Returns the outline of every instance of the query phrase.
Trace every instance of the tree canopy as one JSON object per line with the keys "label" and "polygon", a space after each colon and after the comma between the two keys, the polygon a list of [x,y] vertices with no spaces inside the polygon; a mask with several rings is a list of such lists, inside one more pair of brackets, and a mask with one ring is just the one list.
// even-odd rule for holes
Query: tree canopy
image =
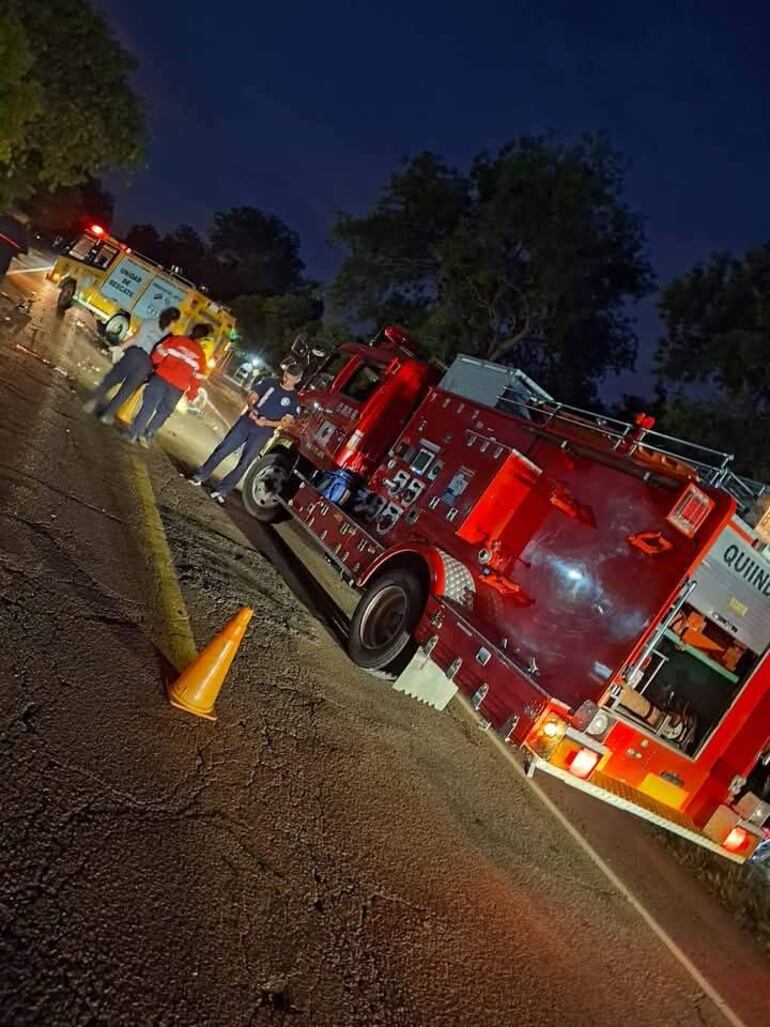
{"label": "tree canopy", "polygon": [[596,381],[608,371],[632,366],[637,342],[626,304],[650,292],[653,282],[641,221],[623,201],[623,163],[601,137],[588,137],[568,148],[544,138],[520,138],[493,155],[478,154],[466,174],[451,168],[437,155],[423,152],[392,178],[372,211],[363,217],[340,216],[332,235],[346,255],[330,294],[336,306],[358,322],[400,321],[443,356],[464,351],[487,359],[514,362],[565,399],[585,400],[593,394]]}
{"label": "tree canopy", "polygon": [[72,186],[104,170],[131,167],[140,160],[144,139],[144,115],[128,81],[134,62],[113,36],[104,18],[88,0],[3,0],[0,10],[0,207],[25,198],[47,187]]}
{"label": "tree canopy", "polygon": [[764,479],[770,476],[770,455],[767,451],[766,420],[770,411],[770,242],[748,251],[741,260],[724,253],[715,254],[666,286],[658,303],[664,331],[657,348],[657,375],[665,396],[665,419],[667,428],[689,434],[716,448],[736,453],[738,470]]}
{"label": "tree canopy", "polygon": [[238,207],[214,215],[213,226],[209,234],[216,260],[226,273],[220,291],[229,290],[231,295],[254,294],[269,296],[296,292],[304,287],[304,265],[299,254],[299,237],[278,217],[252,207]]}
{"label": "tree canopy", "polygon": [[277,358],[300,332],[315,338],[333,330],[322,326],[323,303],[318,285],[303,276],[304,265],[300,257],[298,236],[278,217],[251,207],[240,207],[214,214],[211,228],[206,238],[189,226],[183,225],[163,235],[151,224],[134,225],[127,233],[125,241],[131,248],[168,267],[176,266],[184,276],[205,287],[215,298],[230,303],[237,317],[245,349],[257,352],[266,360]]}
{"label": "tree canopy", "polygon": [[315,336],[320,329],[320,319],[323,312],[323,304],[319,298],[310,294],[302,295],[292,294],[268,296],[253,294],[240,296],[233,302],[232,307],[238,321],[239,330],[247,348],[259,353],[266,361],[275,363],[286,351],[295,337],[301,333]]}
{"label": "tree canopy", "polygon": [[72,186],[63,186],[53,190],[43,189],[24,204],[38,230],[50,236],[75,237],[91,224],[96,223],[107,227],[111,224],[114,212],[114,198],[102,185],[100,180],[88,177],[83,183]]}

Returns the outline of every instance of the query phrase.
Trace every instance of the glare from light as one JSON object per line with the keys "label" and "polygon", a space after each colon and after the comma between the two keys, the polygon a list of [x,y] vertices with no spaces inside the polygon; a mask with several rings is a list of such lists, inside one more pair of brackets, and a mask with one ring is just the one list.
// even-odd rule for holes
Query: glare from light
{"label": "glare from light", "polygon": [[547,721],[542,728],[542,732],[546,737],[553,738],[557,736],[559,732],[559,727],[555,721]]}
{"label": "glare from light", "polygon": [[575,753],[569,764],[569,771],[575,776],[581,779],[586,779],[593,771],[599,759],[599,755],[595,752],[589,749],[582,748]]}
{"label": "glare from light", "polygon": [[738,852],[746,845],[748,838],[747,832],[741,827],[735,825],[731,830],[726,837],[723,843],[723,847],[728,851],[733,852]]}
{"label": "glare from light", "polygon": [[102,226],[97,224],[90,225],[90,233],[98,237],[105,235],[105,230]]}

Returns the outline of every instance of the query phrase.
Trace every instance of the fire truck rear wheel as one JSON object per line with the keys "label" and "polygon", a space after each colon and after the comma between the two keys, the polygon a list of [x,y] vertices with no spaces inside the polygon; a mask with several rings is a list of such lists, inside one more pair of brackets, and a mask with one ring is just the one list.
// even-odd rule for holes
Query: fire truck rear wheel
{"label": "fire truck rear wheel", "polygon": [[242,489],[243,503],[248,513],[263,524],[274,524],[289,519],[290,515],[278,497],[284,498],[291,475],[290,461],[283,452],[269,452],[251,465],[244,478]]}
{"label": "fire truck rear wheel", "polygon": [[412,635],[425,607],[426,597],[425,587],[419,575],[409,568],[399,567],[383,573],[367,587],[356,608],[351,622],[348,649],[349,656],[358,666],[370,670],[383,670],[398,674],[404,669],[416,650]]}
{"label": "fire truck rear wheel", "polygon": [[59,294],[57,300],[57,311],[62,314],[69,310],[73,303],[76,287],[76,283],[74,279],[66,279],[62,284],[59,290]]}

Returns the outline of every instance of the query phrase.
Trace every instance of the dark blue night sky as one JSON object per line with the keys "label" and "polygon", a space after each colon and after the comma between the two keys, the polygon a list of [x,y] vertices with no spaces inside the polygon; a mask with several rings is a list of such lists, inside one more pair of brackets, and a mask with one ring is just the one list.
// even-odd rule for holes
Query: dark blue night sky
{"label": "dark blue night sky", "polygon": [[[337,259],[326,241],[336,211],[363,212],[401,158],[428,147],[461,164],[481,148],[493,149],[514,135],[552,131],[567,140],[587,129],[603,129],[631,163],[626,195],[646,219],[652,257],[662,282],[716,248],[742,249],[770,238],[768,101],[770,97],[770,3],[651,2],[633,5],[543,0],[538,4],[481,0],[471,3],[393,0],[389,4],[325,2],[260,4],[247,0],[102,0],[119,37],[141,64],[136,83],[149,109],[152,137],[147,170],[135,176],[131,187],[117,186],[119,229],[135,221],[152,221],[165,229],[185,220],[204,229],[213,210],[248,203],[276,213],[301,234],[304,260],[313,276],[329,277]],[[656,326],[648,303],[640,316],[640,371],[647,367]]]}

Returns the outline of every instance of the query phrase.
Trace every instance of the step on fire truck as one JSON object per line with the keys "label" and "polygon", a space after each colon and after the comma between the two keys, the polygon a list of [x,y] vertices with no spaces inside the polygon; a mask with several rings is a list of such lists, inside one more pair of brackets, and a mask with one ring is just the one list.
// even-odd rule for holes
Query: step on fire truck
{"label": "step on fire truck", "polygon": [[655,432],[644,414],[632,425],[559,403],[519,372],[461,356],[443,377],[401,330],[387,327],[370,346],[346,343],[308,375],[303,391],[303,414],[249,470],[242,491],[248,512],[267,524],[291,516],[307,529],[347,581],[362,592],[350,629],[349,654],[359,666],[396,675],[396,687],[442,708],[459,691],[483,724],[525,755],[531,772],[542,771],[741,863],[752,855],[770,825],[770,566],[756,522],[765,487],[732,474],[729,456]]}

